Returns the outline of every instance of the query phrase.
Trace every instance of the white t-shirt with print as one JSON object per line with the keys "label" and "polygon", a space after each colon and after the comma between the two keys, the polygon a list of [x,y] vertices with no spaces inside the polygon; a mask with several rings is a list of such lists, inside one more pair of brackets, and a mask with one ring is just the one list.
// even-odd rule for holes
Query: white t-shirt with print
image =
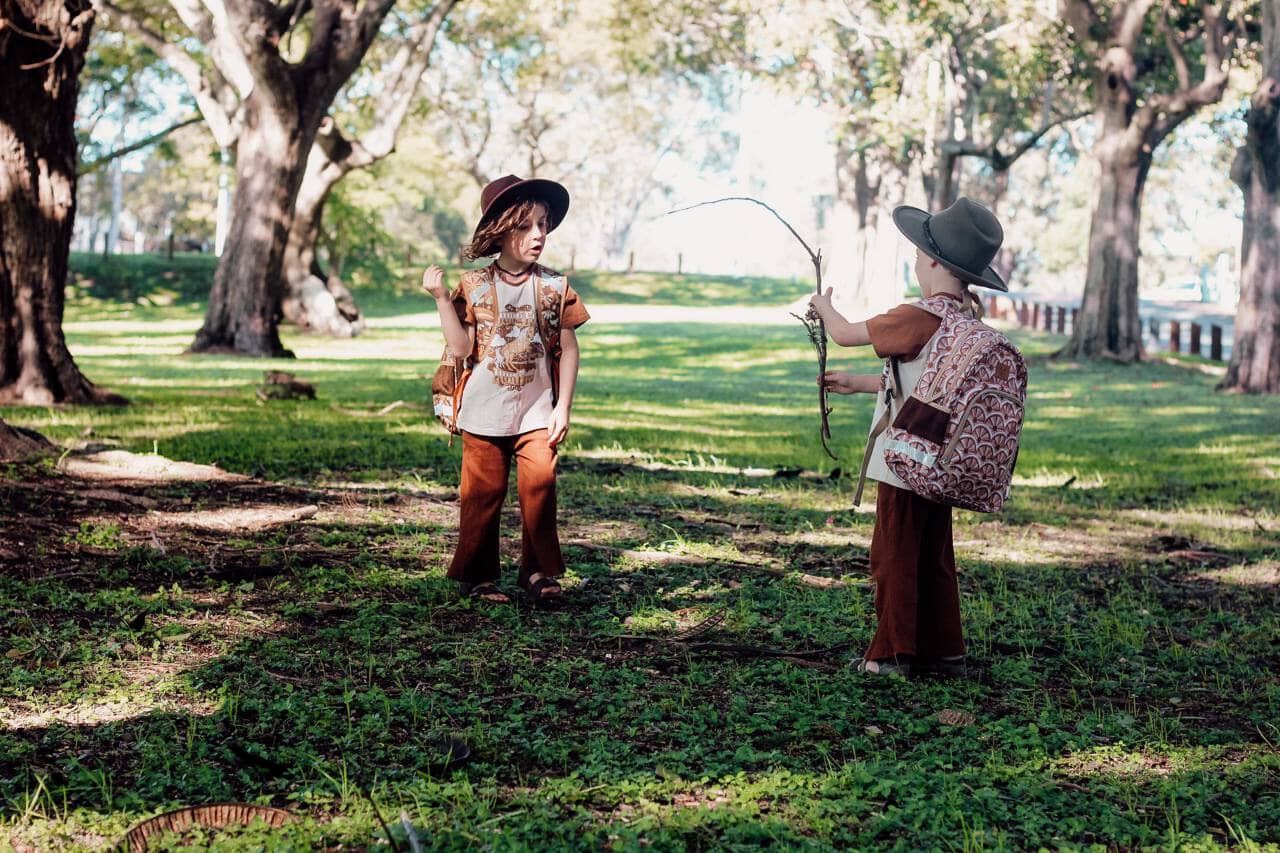
{"label": "white t-shirt with print", "polygon": [[481,354],[463,391],[458,426],[463,431],[482,436],[512,436],[547,427],[552,413],[552,389],[545,343],[541,339],[535,314],[536,284],[532,276],[519,285],[510,285],[495,277],[497,316],[492,341]]}

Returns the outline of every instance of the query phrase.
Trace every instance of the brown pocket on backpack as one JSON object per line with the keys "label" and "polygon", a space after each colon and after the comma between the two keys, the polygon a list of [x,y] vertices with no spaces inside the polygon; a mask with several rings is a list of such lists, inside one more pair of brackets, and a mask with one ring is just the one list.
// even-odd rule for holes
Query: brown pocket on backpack
{"label": "brown pocket on backpack", "polygon": [[894,427],[939,445],[944,442],[951,414],[923,402],[914,397],[908,397],[893,423]]}
{"label": "brown pocket on backpack", "polygon": [[453,396],[458,382],[464,369],[464,359],[450,359],[446,358],[441,361],[433,375],[431,385],[432,396],[442,395]]}

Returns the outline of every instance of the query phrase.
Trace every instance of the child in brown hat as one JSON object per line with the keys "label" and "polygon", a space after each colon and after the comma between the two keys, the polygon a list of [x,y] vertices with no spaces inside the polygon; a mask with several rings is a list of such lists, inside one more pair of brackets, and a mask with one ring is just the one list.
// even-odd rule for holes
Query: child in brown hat
{"label": "child in brown hat", "polygon": [[522,552],[518,584],[536,604],[551,604],[563,599],[559,578],[565,569],[558,537],[556,514],[556,450],[567,435],[579,363],[575,329],[590,319],[588,312],[564,276],[539,264],[547,235],[561,223],[570,204],[567,190],[555,181],[506,176],[489,183],[481,193],[482,214],[463,256],[469,260],[498,255],[486,268],[464,272],[452,296],[445,289],[442,270],[434,265],[423,273],[423,288],[436,299],[447,347],[453,357],[466,358],[471,369],[456,415],[463,442],[458,543],[447,576],[463,585],[465,593],[488,603],[508,603],[511,598],[496,585],[500,577],[499,519],[514,458],[522,522]]}
{"label": "child in brown hat", "polygon": [[[871,674],[908,676],[913,672],[964,673],[964,646],[953,545],[951,508],[916,495],[884,464],[883,435],[873,431],[864,465],[865,476],[877,482],[876,512],[870,554],[878,626],[858,670]],[[968,287],[975,285],[1006,291],[1006,284],[990,265],[1001,244],[1004,232],[995,216],[983,206],[963,197],[937,215],[904,205],[894,210],[894,222],[917,248],[915,270],[924,298],[920,303],[904,304],[864,322],[849,323],[831,304],[831,290],[811,298],[811,307],[822,317],[833,341],[844,346],[872,345],[878,357],[888,360],[882,375],[854,375],[830,370],[818,380],[836,394],[877,393],[889,388],[891,366],[896,363],[895,381],[904,400],[914,390],[927,360],[949,299],[979,318],[982,305]],[[873,424],[888,423],[895,414],[892,393],[879,394]]]}

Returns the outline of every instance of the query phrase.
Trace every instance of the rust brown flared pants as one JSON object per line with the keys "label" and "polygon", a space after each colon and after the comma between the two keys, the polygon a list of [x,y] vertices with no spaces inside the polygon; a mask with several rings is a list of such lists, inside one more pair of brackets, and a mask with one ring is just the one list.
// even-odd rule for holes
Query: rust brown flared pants
{"label": "rust brown flared pants", "polygon": [[867,660],[882,660],[905,654],[933,658],[964,655],[957,577],[953,548],[951,508],[918,496],[908,490],[881,483],[877,487],[876,514],[870,552],[871,577],[875,583],[875,607],[878,619],[877,630],[865,655]]}
{"label": "rust brown flared pants", "polygon": [[558,537],[556,509],[556,451],[547,446],[547,431],[543,429],[507,437],[485,437],[464,432],[460,492],[460,518],[458,542],[447,578],[469,584],[498,581],[500,574],[499,538],[501,510],[506,496],[511,463],[514,457],[517,467],[517,486],[522,522],[521,578],[537,573],[551,577],[563,574],[564,564]]}

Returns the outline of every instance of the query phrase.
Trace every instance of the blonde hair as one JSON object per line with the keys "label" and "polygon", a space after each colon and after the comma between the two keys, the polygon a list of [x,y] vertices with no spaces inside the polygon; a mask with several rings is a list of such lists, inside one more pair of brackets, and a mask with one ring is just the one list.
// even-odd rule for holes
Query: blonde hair
{"label": "blonde hair", "polygon": [[495,218],[479,227],[471,241],[462,247],[463,260],[470,261],[495,254],[500,250],[503,238],[522,224],[540,207],[549,213],[549,206],[543,201],[533,198],[529,198],[515,203]]}
{"label": "blonde hair", "polygon": [[974,319],[981,320],[985,315],[985,310],[981,298],[972,291],[970,284],[964,283],[962,289],[962,306],[964,310],[971,314]]}

